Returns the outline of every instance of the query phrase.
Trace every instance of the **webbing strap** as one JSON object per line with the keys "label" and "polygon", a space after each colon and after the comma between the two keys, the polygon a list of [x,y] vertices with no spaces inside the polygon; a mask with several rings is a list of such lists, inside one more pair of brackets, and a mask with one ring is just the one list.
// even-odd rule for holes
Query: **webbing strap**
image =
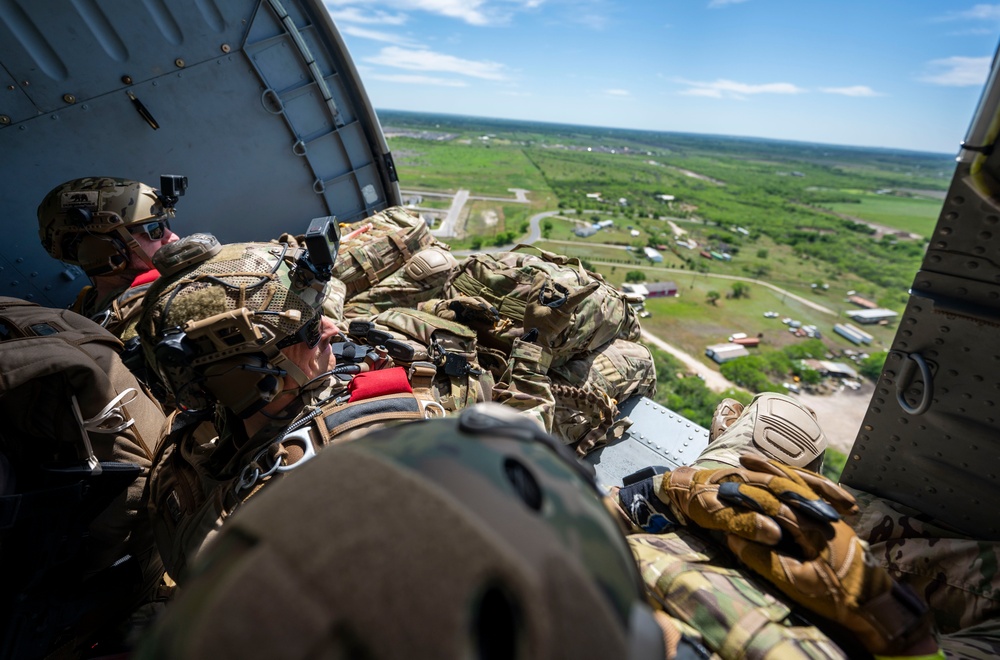
{"label": "webbing strap", "polygon": [[396,247],[402,254],[405,261],[409,261],[412,256],[412,252],[406,242],[397,234],[389,234],[389,237]]}
{"label": "webbing strap", "polygon": [[[787,617],[790,611],[788,607],[778,601],[769,606],[754,608],[732,625],[729,633],[723,641],[718,653],[723,657],[741,657],[745,655],[749,655],[748,650],[753,647],[754,641],[760,631],[771,623],[778,623]],[[772,644],[774,640],[769,640],[768,645]]]}
{"label": "webbing strap", "polygon": [[462,271],[455,279],[452,285],[456,290],[465,295],[482,297],[493,305],[501,315],[519,321],[523,321],[527,302],[510,295],[504,296],[499,296],[467,272]]}
{"label": "webbing strap", "polygon": [[379,281],[377,273],[372,265],[365,251],[355,248],[350,251],[350,253],[358,264],[363,270],[371,286],[376,285]]}

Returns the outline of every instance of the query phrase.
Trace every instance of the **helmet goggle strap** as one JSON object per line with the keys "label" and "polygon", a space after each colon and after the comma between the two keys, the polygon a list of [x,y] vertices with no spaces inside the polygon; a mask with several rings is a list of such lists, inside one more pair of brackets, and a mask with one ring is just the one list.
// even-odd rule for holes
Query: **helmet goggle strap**
{"label": "helmet goggle strap", "polygon": [[126,225],[122,224],[117,227],[117,232],[119,236],[124,242],[130,253],[138,257],[146,266],[150,270],[155,269],[152,259],[138,243]]}

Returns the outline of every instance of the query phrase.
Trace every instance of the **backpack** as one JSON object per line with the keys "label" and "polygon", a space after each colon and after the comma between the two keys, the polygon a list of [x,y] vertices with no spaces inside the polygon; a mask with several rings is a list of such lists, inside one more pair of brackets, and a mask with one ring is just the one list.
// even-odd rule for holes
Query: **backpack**
{"label": "backpack", "polygon": [[163,575],[146,515],[144,485],[156,446],[165,427],[165,417],[158,404],[150,398],[119,358],[120,340],[94,322],[72,311],[46,308],[23,300],[0,296],[0,411],[5,423],[0,435],[0,455],[5,466],[0,484],[0,623],[0,636],[14,656],[42,654],[51,644],[72,645],[99,627],[114,621],[153,593]]}
{"label": "backpack", "polygon": [[636,314],[621,292],[609,285],[600,275],[586,270],[578,260],[524,245],[517,245],[513,251],[490,254],[475,254],[467,259],[449,287],[452,295],[480,296],[495,306],[502,316],[514,322],[504,331],[479,334],[481,344],[509,353],[514,339],[521,334],[525,308],[530,294],[540,280],[548,280],[573,289],[599,281],[600,287],[576,308],[573,320],[552,349],[552,364],[558,366],[575,355],[595,350],[617,338],[634,341],[640,337],[640,326]]}
{"label": "backpack", "polygon": [[344,306],[344,318],[356,318],[372,316],[395,307],[416,307],[420,303],[441,296],[446,287],[460,267],[458,260],[452,255],[448,248],[442,245],[432,245],[419,251],[400,268],[389,276],[370,288],[357,294]]}
{"label": "backpack", "polygon": [[390,207],[368,218],[365,223],[350,232],[341,243],[333,270],[333,276],[345,284],[347,300],[377,284],[386,277],[399,269],[423,248],[438,244],[431,234],[426,223],[418,214],[401,207]]}

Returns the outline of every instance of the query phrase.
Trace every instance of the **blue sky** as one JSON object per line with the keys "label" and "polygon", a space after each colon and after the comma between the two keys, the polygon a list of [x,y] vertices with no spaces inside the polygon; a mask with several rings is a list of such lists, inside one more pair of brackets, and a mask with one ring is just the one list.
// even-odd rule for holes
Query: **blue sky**
{"label": "blue sky", "polygon": [[1000,4],[980,4],[950,0],[367,0],[325,0],[376,109],[394,109],[614,127],[745,136],[955,153],[968,127],[1000,36]]}

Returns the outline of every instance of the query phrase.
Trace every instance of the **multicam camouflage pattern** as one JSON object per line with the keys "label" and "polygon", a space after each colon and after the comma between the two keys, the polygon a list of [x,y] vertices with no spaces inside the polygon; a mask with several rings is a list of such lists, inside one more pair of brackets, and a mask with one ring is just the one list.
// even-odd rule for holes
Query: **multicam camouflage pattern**
{"label": "multicam camouflage pattern", "polygon": [[[38,207],[39,236],[43,246],[52,257],[69,264],[85,266],[78,259],[75,246],[79,238],[86,235],[110,233],[121,227],[168,217],[171,212],[164,208],[152,187],[136,181],[109,177],[88,177],[65,182],[48,193]],[[90,224],[82,225],[72,220],[68,210],[85,207],[98,212],[110,213],[117,217],[96,216]]]}
{"label": "multicam camouflage pattern", "polygon": [[348,300],[378,283],[399,269],[422,249],[432,245],[440,245],[430,233],[426,223],[419,215],[402,207],[391,207],[368,218],[360,224],[345,229],[345,235],[341,242],[333,272],[334,277],[346,284]]}
{"label": "multicam camouflage pattern", "polygon": [[720,403],[714,415],[709,445],[691,466],[701,468],[740,467],[739,456],[751,453],[789,465],[819,471],[828,442],[818,423],[814,412],[791,397],[775,393],[760,393],[740,411],[738,402],[727,398]]}
{"label": "multicam camouflage pattern", "polygon": [[[188,365],[160,365],[155,349],[169,327],[180,327],[225,312],[243,308],[255,313],[252,323],[266,336],[263,343],[249,341],[216,353],[219,361],[241,354],[265,352],[272,358],[278,353],[277,344],[313,320],[326,301],[326,288],[322,282],[301,283],[292,277],[291,251],[286,254],[282,246],[271,243],[246,243],[223,246],[220,252],[209,259],[169,277],[162,277],[150,286],[137,328],[148,363],[160,374],[179,404],[196,411],[208,408],[216,402],[204,389],[190,386],[196,380]],[[227,286],[219,285],[218,280],[226,282]]]}
{"label": "multicam camouflage pattern", "polygon": [[551,358],[549,352],[539,345],[516,340],[511,350],[504,373],[493,388],[492,400],[519,411],[537,423],[545,432],[553,432],[554,409],[555,403],[548,374]]}
{"label": "multicam camouflage pattern", "polygon": [[356,318],[374,315],[395,307],[416,308],[418,304],[440,296],[459,268],[459,263],[446,247],[439,245],[432,245],[419,251],[400,268],[391,275],[370,288],[353,296],[344,308],[345,318]]}
{"label": "multicam camouflage pattern", "polygon": [[[546,281],[557,283],[572,293],[596,281],[600,283],[599,288],[576,308],[571,323],[556,339],[553,348],[553,364],[558,365],[579,353],[595,350],[616,338],[634,341],[641,335],[638,318],[621,293],[606,283],[600,275],[585,270],[579,261],[527,246],[518,246],[517,251],[474,255],[465,260],[462,269],[451,284],[452,295],[481,296],[497,308],[502,316],[514,321],[510,327],[500,332],[480,333],[480,342],[486,346],[508,351],[514,339],[521,334],[526,304],[531,293],[537,291],[539,283]],[[539,254],[523,251],[531,249]]]}
{"label": "multicam camouflage pattern", "polygon": [[722,548],[705,541],[683,528],[664,534],[634,534],[627,538],[648,590],[668,614],[686,624],[685,633],[698,635],[704,644],[722,658],[846,658],[846,654],[818,628],[797,622],[790,607],[773,596],[744,569],[739,568]]}
{"label": "multicam camouflage pattern", "polygon": [[900,504],[849,488],[858,500],[862,512],[849,521],[862,539],[867,541],[873,554],[893,577],[917,591],[931,608],[937,629],[942,635],[938,643],[950,657],[993,658],[1000,656],[1000,543],[969,538],[936,524],[926,516]]}
{"label": "multicam camouflage pattern", "polygon": [[656,382],[655,366],[649,349],[642,344],[622,339],[616,339],[596,350],[575,356],[570,360],[549,369],[555,401],[553,433],[567,444],[573,444],[581,456],[618,437],[631,425],[627,418],[615,421],[619,414],[617,404],[633,396],[650,396],[655,392]]}
{"label": "multicam camouflage pattern", "polygon": [[434,379],[435,396],[447,411],[455,411],[480,402],[488,401],[494,378],[488,371],[480,368],[478,361],[476,332],[460,322],[444,319],[431,313],[419,310],[397,307],[381,313],[371,319],[377,328],[389,331],[399,340],[410,345],[414,352],[414,361],[430,362],[437,367],[437,375]]}
{"label": "multicam camouflage pattern", "polygon": [[[638,576],[623,537],[588,478],[542,440],[526,439],[522,420],[512,420],[513,435],[499,425],[477,432],[451,418],[406,424],[330,448],[248,502],[206,551],[180,594],[140,649],[137,657],[206,657],[220,654],[292,658],[323,657],[464,657],[472,648],[483,596],[503,594],[517,606],[517,630],[503,632],[516,642],[516,657],[656,657],[635,652],[628,627],[644,609]],[[505,600],[487,612],[506,615]]]}

